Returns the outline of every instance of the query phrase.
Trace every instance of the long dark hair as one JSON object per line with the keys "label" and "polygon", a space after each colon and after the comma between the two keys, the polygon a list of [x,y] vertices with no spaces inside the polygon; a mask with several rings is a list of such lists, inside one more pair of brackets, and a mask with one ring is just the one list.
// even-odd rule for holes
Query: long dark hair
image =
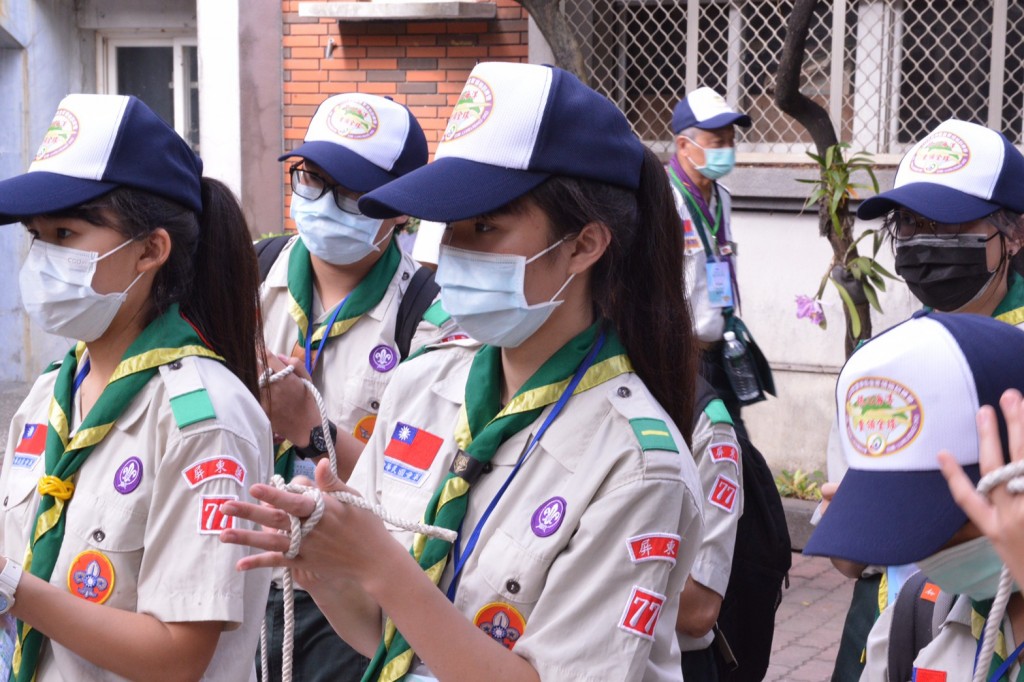
{"label": "long dark hair", "polygon": [[591,284],[596,316],[609,320],[619,335],[640,378],[672,418],[689,443],[695,399],[698,349],[693,330],[689,305],[684,296],[681,223],[662,164],[654,153],[645,149],[639,189],[634,191],[604,183],[562,176],[551,177],[523,199],[534,202],[548,217],[555,240],[577,233],[590,222],[604,223],[611,231],[611,243],[591,271]]}
{"label": "long dark hair", "polygon": [[134,240],[146,239],[156,228],[164,228],[172,239],[169,258],[155,275],[145,324],[149,324],[175,303],[179,303],[181,312],[216,352],[225,358],[227,367],[259,398],[257,357],[262,357],[263,338],[258,295],[258,268],[247,223],[239,203],[229,188],[217,180],[202,178],[203,212],[199,215],[178,203],[139,189],[120,187],[101,197],[56,215],[81,219],[95,225],[112,228]]}

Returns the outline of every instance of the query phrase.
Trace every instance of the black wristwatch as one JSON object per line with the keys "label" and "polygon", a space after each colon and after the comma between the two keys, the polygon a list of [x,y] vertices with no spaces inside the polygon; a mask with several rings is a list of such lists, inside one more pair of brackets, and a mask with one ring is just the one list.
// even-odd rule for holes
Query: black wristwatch
{"label": "black wristwatch", "polygon": [[[318,424],[311,429],[309,446],[303,447],[295,447],[295,452],[302,458],[309,459],[319,457],[327,454],[328,450],[327,436],[324,433],[322,425]],[[336,442],[337,436],[337,427],[328,420],[329,434],[332,443]]]}

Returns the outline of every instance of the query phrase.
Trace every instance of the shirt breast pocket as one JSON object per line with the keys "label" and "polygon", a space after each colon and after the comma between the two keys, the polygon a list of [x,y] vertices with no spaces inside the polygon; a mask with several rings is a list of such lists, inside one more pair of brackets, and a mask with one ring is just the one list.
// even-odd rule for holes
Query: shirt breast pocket
{"label": "shirt breast pocket", "polygon": [[477,569],[484,581],[494,594],[487,598],[487,601],[504,601],[529,610],[539,599],[544,587],[551,561],[538,557],[531,553],[503,529],[498,528],[480,550],[480,557]]}

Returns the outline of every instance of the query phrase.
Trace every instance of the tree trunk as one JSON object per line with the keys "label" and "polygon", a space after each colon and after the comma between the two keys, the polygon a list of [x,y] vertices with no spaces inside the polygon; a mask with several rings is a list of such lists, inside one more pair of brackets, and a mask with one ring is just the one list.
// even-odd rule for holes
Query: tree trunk
{"label": "tree trunk", "polygon": [[[839,142],[827,110],[800,92],[801,68],[805,59],[806,41],[817,0],[795,0],[793,9],[788,21],[785,38],[775,80],[774,101],[779,108],[798,122],[810,133],[818,154],[824,158],[828,148]],[[826,198],[819,202],[819,232],[829,241],[833,251],[833,279],[844,288],[854,302],[861,322],[861,330],[858,336],[853,336],[850,312],[847,307],[843,305],[846,324],[845,352],[848,358],[860,341],[871,337],[870,308],[861,283],[852,277],[847,266],[851,260],[860,256],[855,248],[850,248],[853,243],[853,218],[845,201],[837,209],[842,229],[837,235],[828,213]]]}
{"label": "tree trunk", "polygon": [[551,48],[555,58],[555,65],[573,73],[584,83],[589,85],[589,76],[586,71],[582,47],[577,38],[577,31],[569,22],[558,0],[519,0],[521,5],[528,11]]}

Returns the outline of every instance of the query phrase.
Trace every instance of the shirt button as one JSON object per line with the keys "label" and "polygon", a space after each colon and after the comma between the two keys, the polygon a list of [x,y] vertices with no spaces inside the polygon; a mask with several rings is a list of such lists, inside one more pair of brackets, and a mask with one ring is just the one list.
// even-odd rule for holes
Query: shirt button
{"label": "shirt button", "polygon": [[175,360],[169,364],[169,369],[173,370],[177,370],[181,369],[182,365],[181,361],[179,360]]}
{"label": "shirt button", "polygon": [[105,541],[105,533],[101,530],[96,530],[92,535],[93,540],[99,543]]}
{"label": "shirt button", "polygon": [[410,277],[410,275],[408,272],[404,272],[402,275],[402,279],[403,281],[407,281]]}
{"label": "shirt button", "polygon": [[622,398],[627,398],[631,396],[631,391],[627,387],[623,386],[617,389],[617,395]]}
{"label": "shirt button", "polygon": [[482,470],[483,474],[491,473],[493,470],[493,465],[489,462],[488,462],[483,465]]}
{"label": "shirt button", "polygon": [[507,591],[511,594],[518,594],[521,588],[520,584],[516,581],[510,578],[506,583],[505,587]]}
{"label": "shirt button", "polygon": [[370,405],[373,410],[378,410],[380,406],[380,405],[379,401],[375,400],[374,400],[370,402]]}
{"label": "shirt button", "polygon": [[3,506],[5,507],[8,505],[9,497],[7,496],[6,495],[3,501]]}

